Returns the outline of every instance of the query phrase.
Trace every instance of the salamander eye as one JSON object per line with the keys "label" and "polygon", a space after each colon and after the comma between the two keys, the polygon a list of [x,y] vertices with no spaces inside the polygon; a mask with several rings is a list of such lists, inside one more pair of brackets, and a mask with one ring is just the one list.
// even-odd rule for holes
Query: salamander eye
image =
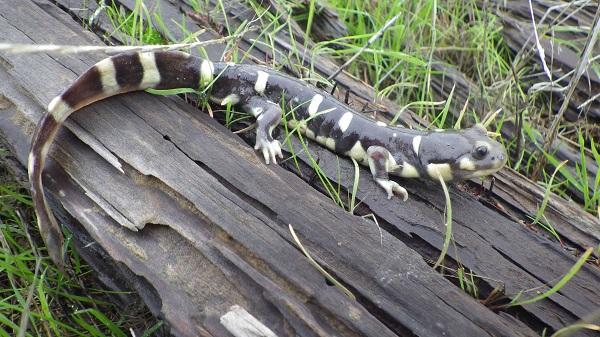
{"label": "salamander eye", "polygon": [[475,148],[472,154],[474,158],[479,160],[484,158],[488,153],[488,149],[487,146],[482,145]]}

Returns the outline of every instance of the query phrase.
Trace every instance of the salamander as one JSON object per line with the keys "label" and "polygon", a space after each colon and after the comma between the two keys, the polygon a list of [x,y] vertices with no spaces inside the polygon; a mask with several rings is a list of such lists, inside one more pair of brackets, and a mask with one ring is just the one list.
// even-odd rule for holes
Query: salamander
{"label": "salamander", "polygon": [[488,137],[486,129],[480,125],[460,130],[422,131],[386,125],[359,114],[327,93],[306,83],[263,66],[212,62],[182,52],[170,51],[121,54],[101,60],[76,79],[74,83],[49,103],[48,111],[41,119],[34,134],[28,164],[28,170],[34,207],[39,227],[51,257],[61,267],[63,238],[60,228],[47,203],[42,184],[42,173],[48,151],[60,127],[69,115],[87,105],[114,95],[151,88],[159,89],[191,88],[196,90],[208,89],[210,100],[221,105],[230,105],[255,117],[257,125],[255,149],[260,150],[267,165],[283,158],[280,143],[272,137],[273,129],[282,121],[282,110],[293,112],[294,118],[287,121],[290,126],[298,129],[307,137],[339,154],[348,156],[369,167],[374,179],[390,198],[395,194],[406,200],[408,196],[407,190],[395,181],[389,179],[389,175],[411,178],[423,177],[432,179],[459,180],[488,175],[502,169],[507,159],[506,151],[500,143]]}

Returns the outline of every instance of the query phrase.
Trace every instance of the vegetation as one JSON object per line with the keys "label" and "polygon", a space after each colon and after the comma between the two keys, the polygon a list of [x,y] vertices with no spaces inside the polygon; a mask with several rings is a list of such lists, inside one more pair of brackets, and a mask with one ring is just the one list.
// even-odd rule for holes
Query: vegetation
{"label": "vegetation", "polygon": [[[43,246],[34,225],[30,199],[26,192],[15,183],[2,178],[0,191],[0,336],[132,336],[132,330],[139,336],[149,336],[162,327],[162,322],[156,322],[144,307],[135,306],[122,311],[115,303],[116,294],[101,288],[92,271],[81,259],[72,245],[67,246],[74,277],[61,274],[47,257]],[[3,177],[8,173],[3,170]]]}
{"label": "vegetation", "polygon": [[[529,79],[544,71],[535,42],[529,50],[514,52],[503,36],[501,19],[488,2],[469,0],[439,1],[400,0],[396,1],[327,0],[349,29],[349,35],[316,43],[309,56],[300,51],[307,42],[298,42],[289,21],[280,20],[283,14],[288,15],[302,25],[304,34],[310,37],[318,8],[315,0],[309,1],[305,7],[278,0],[285,13],[273,14],[251,0],[247,0],[256,11],[257,23],[264,27],[254,44],[271,48],[273,54],[283,54],[290,66],[301,74],[312,74],[307,80],[322,84],[331,82],[314,72],[311,66],[302,65],[302,61],[318,55],[325,55],[342,63],[352,57],[357,57],[345,70],[375,87],[379,97],[390,99],[402,107],[392,121],[396,122],[409,108],[433,127],[462,127],[475,122],[490,121],[492,131],[503,133],[514,125],[519,127],[513,141],[504,141],[510,152],[509,165],[545,187],[546,193],[537,213],[531,217],[531,223],[547,231],[550,237],[560,241],[560,235],[544,215],[551,192],[576,201],[587,211],[597,217],[600,212],[600,173],[593,177],[587,167],[591,162],[600,167],[600,157],[597,140],[600,134],[598,126],[581,119],[574,121],[560,120],[555,127],[552,113],[557,103],[552,91],[540,89]],[[2,298],[0,302],[0,323],[7,326],[0,336],[13,335],[28,323],[29,329],[25,336],[58,335],[129,336],[128,328],[139,328],[137,335],[150,335],[162,325],[119,315],[109,302],[110,292],[83,285],[93,281],[89,270],[70,246],[68,252],[79,278],[64,276],[57,272],[42,251],[36,251],[37,234],[28,235],[27,228],[32,228],[30,202],[26,194],[11,182],[0,185],[1,240]],[[91,19],[104,14],[115,28],[108,35],[130,37],[128,44],[163,44],[174,41],[162,18],[138,0],[132,12],[103,0]],[[297,152],[289,141],[291,134],[298,134],[302,145],[300,151],[307,154],[323,190],[339,205],[352,212],[356,209],[356,187],[360,178],[356,169],[352,191],[342,191],[340,184],[329,180],[308,150],[298,129],[285,125],[286,142],[296,166]],[[587,41],[595,36],[579,31],[576,39],[563,39],[553,33],[574,30],[563,19],[537,23],[538,38],[552,39],[553,43],[582,54]],[[587,249],[574,267],[546,293],[524,300],[517,293],[509,305],[520,305],[543,299],[560,289],[590,257],[593,249]],[[549,145],[556,130],[579,155],[579,162],[567,165]],[[478,298],[477,279],[482,278],[468,271],[460,265],[455,271],[445,268],[464,290]],[[440,80],[445,74],[445,68],[466,74],[470,87],[440,89]],[[286,51],[276,50],[269,34],[289,29],[293,48]],[[223,113],[224,123],[233,129],[247,127],[247,119],[228,108]],[[230,34],[240,32],[223,19],[223,26],[208,20],[211,29]],[[235,49],[235,41],[231,41],[227,60],[240,61],[250,56]],[[202,13],[207,4],[199,0],[187,1],[196,12]],[[401,13],[377,40],[372,37],[398,13]],[[61,307],[77,308],[75,316],[61,317]],[[186,32],[181,24],[185,42],[195,41],[198,32]],[[211,15],[223,15],[224,5],[221,0]],[[451,226],[447,226],[444,253],[450,245]],[[199,93],[194,101],[206,106],[206,97]],[[294,111],[286,111],[284,119],[293,118]],[[600,74],[597,64],[589,70]],[[582,323],[583,328],[595,328]],[[451,223],[449,211],[447,223]]]}

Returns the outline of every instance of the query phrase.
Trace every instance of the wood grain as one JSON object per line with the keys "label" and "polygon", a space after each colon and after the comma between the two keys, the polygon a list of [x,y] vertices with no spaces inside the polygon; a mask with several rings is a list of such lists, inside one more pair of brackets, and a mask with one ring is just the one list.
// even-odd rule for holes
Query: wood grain
{"label": "wood grain", "polygon": [[[62,132],[51,153],[52,161],[45,173],[45,183],[54,200],[96,240],[103,251],[140,279],[134,283],[156,314],[166,319],[177,336],[227,336],[218,319],[234,305],[239,305],[279,336],[533,336],[546,326],[557,329],[582,317],[600,304],[600,272],[587,265],[561,293],[539,303],[511,311],[497,313],[482,305],[424,262],[441,247],[443,200],[436,185],[417,180],[404,182],[412,196],[408,202],[388,201],[362,168],[358,196],[361,201],[361,213],[371,212],[378,218],[382,233],[372,222],[346,212],[298,176],[278,166],[266,166],[247,143],[193,107],[176,98],[156,97],[142,92],[111,98],[76,113],[71,120],[72,127]],[[452,249],[450,258],[479,274],[495,279],[479,281],[483,292],[491,290],[497,281],[506,285],[509,294],[557,280],[577,259],[558,245],[540,237],[459,189],[453,189],[456,250]],[[19,55],[1,54],[0,59],[0,92],[9,103],[0,116],[0,132],[17,158],[24,164],[32,129],[48,101],[102,55]],[[100,44],[98,38],[79,32],[71,17],[46,1],[11,1],[0,3],[0,31],[10,42]],[[351,189],[353,164],[311,143],[308,149],[319,158],[327,175],[344,189]],[[322,265],[357,296],[354,302],[326,282],[297,249],[286,226],[292,223],[303,244]],[[89,146],[102,147],[120,162],[124,175]]]}

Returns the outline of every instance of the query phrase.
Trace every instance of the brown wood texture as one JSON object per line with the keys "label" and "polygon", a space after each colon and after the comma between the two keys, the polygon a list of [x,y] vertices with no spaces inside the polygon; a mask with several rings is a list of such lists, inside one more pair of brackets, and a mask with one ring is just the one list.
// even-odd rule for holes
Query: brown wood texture
{"label": "brown wood texture", "polygon": [[[218,319],[234,305],[241,306],[279,336],[534,336],[547,326],[554,330],[573,322],[600,306],[600,271],[587,264],[560,293],[538,303],[515,309],[491,311],[424,262],[438,256],[443,238],[443,197],[437,184],[416,180],[404,182],[412,196],[407,203],[387,199],[362,168],[358,188],[359,214],[375,214],[382,231],[372,222],[344,211],[310,185],[306,154],[299,156],[301,177],[276,166],[266,166],[248,144],[196,109],[177,98],[156,97],[142,92],[108,99],[76,113],[54,147],[44,180],[58,207],[67,211],[61,218],[65,223],[77,222],[97,243],[84,249],[102,248],[124,271],[137,276],[132,283],[156,314],[166,319],[177,336],[228,336]],[[495,199],[483,199],[460,188],[452,188],[456,246],[449,251],[448,266],[460,264],[483,278],[477,282],[483,299],[498,285],[504,285],[509,299],[520,291],[552,284],[566,272],[577,259],[569,251],[513,220],[523,216],[518,195],[529,201],[531,186],[515,184],[509,171],[502,193],[514,198],[515,211],[502,214],[492,207]],[[48,102],[78,75],[104,55],[0,54],[0,90],[4,102],[0,116],[0,133],[14,155],[24,164],[32,130]],[[83,30],[68,14],[48,1],[9,1],[0,3],[0,29],[6,41],[23,43],[100,44],[101,40]],[[307,149],[318,159],[326,175],[346,190],[351,190],[354,172],[353,163],[311,143]],[[325,280],[305,259],[293,242],[287,226],[291,223],[314,258],[355,294],[358,300],[351,300]],[[186,9],[178,3],[160,2],[166,23]],[[562,220],[574,229],[583,213],[576,213],[573,218]],[[345,83],[351,88],[358,83],[349,76]],[[374,91],[361,87],[359,97]],[[123,174],[105,158],[119,163]],[[299,169],[288,162],[283,165],[293,171]],[[594,242],[584,230],[578,235]],[[74,1],[62,1],[67,9]],[[292,146],[300,147],[296,138]]]}

